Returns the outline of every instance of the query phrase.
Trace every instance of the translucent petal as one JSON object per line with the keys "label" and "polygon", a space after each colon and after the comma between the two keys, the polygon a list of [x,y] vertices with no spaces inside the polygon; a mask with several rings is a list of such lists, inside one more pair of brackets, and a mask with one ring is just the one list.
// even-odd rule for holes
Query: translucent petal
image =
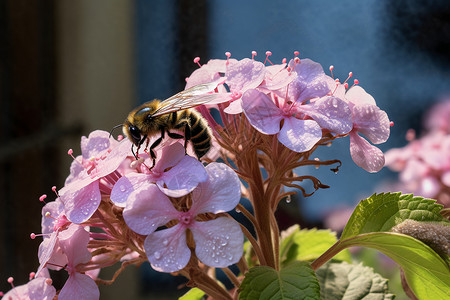
{"label": "translucent petal", "polygon": [[101,130],[96,130],[91,132],[88,137],[83,136],[81,139],[81,148],[83,159],[88,160],[93,157],[99,157],[107,152],[107,150],[118,144],[118,142],[112,138],[108,132]]}
{"label": "translucent petal", "polygon": [[361,87],[357,85],[351,88],[346,92],[345,97],[348,101],[357,106],[364,105],[372,105],[376,106],[376,103],[374,98],[369,94]]}
{"label": "translucent petal", "polygon": [[182,160],[178,162],[179,163],[162,175],[161,180],[157,181],[158,187],[167,195],[171,197],[180,197],[185,195],[191,192],[200,182],[204,182],[208,179],[208,175],[203,164],[196,159],[192,157],[187,155],[182,155],[184,156]]}
{"label": "translucent petal", "polygon": [[210,221],[202,222],[196,222],[190,228],[193,234],[196,246],[195,251],[197,257],[205,264],[209,266],[222,268],[238,262],[243,253],[243,234],[239,224],[233,219],[225,217],[221,217]]}
{"label": "translucent petal", "polygon": [[373,143],[378,144],[385,142],[389,138],[390,132],[390,122],[387,114],[376,106],[372,105],[362,105],[358,106],[354,106],[352,110],[354,126],[357,130]]}
{"label": "translucent petal", "polygon": [[97,285],[93,279],[87,275],[75,272],[70,275],[64,286],[58,295],[58,299],[63,300],[81,300],[79,299],[88,300],[98,300],[100,296],[99,290]]}
{"label": "translucent petal", "polygon": [[229,167],[225,164],[221,163],[210,163],[206,168],[208,175],[208,179],[205,183],[200,183],[198,187],[194,190],[192,195],[193,203],[190,211],[195,215],[208,212],[214,213],[225,212],[231,210],[239,203],[241,194],[240,181],[236,173]]}
{"label": "translucent petal", "polygon": [[65,230],[60,232],[58,236],[59,240],[59,244],[62,250],[67,257],[69,266],[74,268],[77,265],[81,263],[86,263],[90,260],[92,256],[87,247],[88,243],[90,239],[89,232],[86,231],[83,226],[75,225],[71,225]]}
{"label": "translucent petal", "polygon": [[288,93],[289,97],[292,101],[303,102],[310,99],[327,95],[330,90],[328,85],[326,76],[321,65],[309,59],[301,59],[301,63],[294,64],[293,60],[289,61],[289,66],[294,67],[293,72],[296,77],[289,86]]}
{"label": "translucent petal", "polygon": [[98,181],[95,181],[81,188],[76,182],[72,183],[69,188],[60,191],[60,198],[64,205],[65,214],[70,221],[78,224],[84,222],[90,218],[97,209],[99,205],[101,200],[101,196]]}
{"label": "translucent petal", "polygon": [[350,108],[345,101],[342,100],[333,96],[327,96],[317,100],[310,105],[303,105],[297,106],[298,110],[314,119],[321,127],[337,134],[345,134],[351,131],[353,126],[352,115]]}
{"label": "translucent petal", "polygon": [[127,175],[120,178],[115,184],[112,189],[110,198],[112,202],[116,205],[120,207],[125,207],[128,199],[131,194],[141,189],[146,187],[151,181],[151,176],[145,174],[139,173],[131,173]]}
{"label": "translucent petal", "polygon": [[259,131],[265,134],[269,134],[269,135],[278,133],[280,130],[280,121],[283,119],[281,110],[276,106],[268,96],[261,92],[254,89],[252,89],[245,92],[242,97],[242,107],[245,114],[252,126]]}
{"label": "translucent petal", "polygon": [[322,131],[319,125],[316,121],[310,120],[301,120],[291,117],[284,120],[283,126],[278,136],[278,140],[284,145],[288,148],[296,152],[304,152],[309,150],[321,139],[322,135]]}
{"label": "translucent petal", "polygon": [[155,184],[149,184],[147,187],[132,193],[129,198],[126,206],[123,212],[123,216],[125,221],[130,228],[137,233],[144,235],[147,235],[153,232],[160,226],[164,225],[169,221],[177,218],[179,212],[175,209],[169,199],[159,189]]}
{"label": "translucent petal", "polygon": [[371,144],[363,138],[353,131],[350,134],[350,150],[351,156],[354,162],[360,167],[367,171],[372,173],[377,172],[384,166],[385,161],[383,152],[379,149]]}
{"label": "translucent petal", "polygon": [[227,79],[226,83],[230,86],[231,91],[239,91],[243,92],[249,89],[252,89],[258,87],[264,79],[265,75],[265,66],[260,62],[246,58],[236,62],[230,62],[227,68],[226,75]]}
{"label": "translucent petal", "polygon": [[144,242],[144,248],[149,261],[154,269],[161,272],[174,272],[183,269],[187,264],[191,256],[191,252],[186,243],[186,237],[185,228],[179,224],[170,228],[161,230],[148,235]]}

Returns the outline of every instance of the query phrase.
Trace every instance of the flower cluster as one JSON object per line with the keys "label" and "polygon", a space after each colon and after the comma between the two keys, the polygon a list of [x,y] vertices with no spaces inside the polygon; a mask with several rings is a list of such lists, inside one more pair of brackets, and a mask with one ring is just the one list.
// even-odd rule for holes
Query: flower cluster
{"label": "flower cluster", "polygon": [[[197,108],[211,129],[211,148],[201,161],[194,157],[191,145],[171,132],[163,139],[157,136],[131,136],[114,138],[107,132],[98,130],[81,139],[81,155],[74,157],[65,185],[56,194],[56,200],[45,205],[42,211],[42,240],[38,255],[40,264],[36,276],[28,285],[44,284],[48,269],[68,271],[69,277],[64,286],[58,293],[59,299],[99,299],[98,283],[111,283],[97,277],[101,269],[122,261],[122,266],[112,280],[129,264],[140,264],[147,260],[156,271],[182,274],[189,279],[189,285],[201,288],[213,297],[226,298],[224,287],[211,276],[212,268],[222,268],[237,288],[241,279],[226,268],[236,263],[242,275],[249,269],[243,256],[244,234],[254,250],[256,259],[260,264],[278,268],[279,229],[274,215],[280,200],[294,193],[284,191],[284,187],[295,188],[310,196],[298,182],[311,180],[315,190],[328,187],[310,175],[298,176],[293,172],[297,167],[340,164],[339,160],[318,161],[309,157],[318,146],[331,144],[335,138],[350,136],[350,152],[355,163],[369,172],[376,172],[384,166],[384,154],[359,134],[376,144],[386,142],[390,131],[390,123],[386,113],[377,106],[374,99],[359,86],[349,87],[347,82],[352,75],[343,83],[325,74],[321,65],[309,59],[300,59],[297,52],[288,63],[285,58],[281,64],[271,64],[268,51],[265,63],[254,60],[254,51],[251,59],[234,60],[226,52],[227,60],[212,60],[195,71],[187,80],[186,89],[206,84],[207,90],[189,94],[194,98],[198,96],[210,99]],[[234,209],[242,213],[253,225],[254,235],[227,213]],[[242,196],[247,198],[252,206],[252,213],[239,203]],[[219,110],[220,121],[212,117],[211,110]]]}
{"label": "flower cluster", "polygon": [[425,125],[426,133],[420,138],[416,138],[413,130],[408,131],[406,138],[409,142],[405,147],[392,149],[386,152],[386,166],[399,173],[400,184],[397,188],[404,191],[431,198],[436,199],[447,207],[450,207],[450,101],[448,100],[435,105],[427,114],[425,120]]}

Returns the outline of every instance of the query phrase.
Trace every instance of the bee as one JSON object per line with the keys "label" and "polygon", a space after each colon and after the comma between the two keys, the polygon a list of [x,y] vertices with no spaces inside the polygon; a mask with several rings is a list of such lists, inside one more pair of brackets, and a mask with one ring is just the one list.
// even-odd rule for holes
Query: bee
{"label": "bee", "polygon": [[[132,151],[137,160],[140,147],[147,141],[146,149],[148,148],[149,138],[160,134],[160,137],[153,142],[148,149],[153,162],[151,169],[154,167],[156,158],[154,148],[158,146],[164,138],[166,133],[170,137],[174,139],[180,139],[185,138],[184,147],[187,148],[188,141],[192,142],[194,151],[198,159],[205,155],[211,147],[211,142],[212,134],[207,122],[200,113],[190,108],[193,108],[208,103],[219,98],[221,94],[211,93],[217,86],[217,82],[203,84],[197,85],[183,91],[163,101],[157,99],[145,103],[131,111],[123,124],[123,132],[133,144]],[[184,132],[184,136],[170,131],[176,130]],[[133,146],[137,147],[136,155],[133,150]]]}

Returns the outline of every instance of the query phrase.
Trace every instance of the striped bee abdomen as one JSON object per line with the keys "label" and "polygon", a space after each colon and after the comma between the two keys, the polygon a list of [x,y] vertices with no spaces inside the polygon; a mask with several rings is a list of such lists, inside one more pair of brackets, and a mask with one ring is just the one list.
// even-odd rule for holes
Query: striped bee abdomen
{"label": "striped bee abdomen", "polygon": [[190,124],[191,138],[192,144],[197,157],[200,158],[208,152],[211,147],[211,132],[206,120],[195,110],[189,110],[188,115],[188,119]]}

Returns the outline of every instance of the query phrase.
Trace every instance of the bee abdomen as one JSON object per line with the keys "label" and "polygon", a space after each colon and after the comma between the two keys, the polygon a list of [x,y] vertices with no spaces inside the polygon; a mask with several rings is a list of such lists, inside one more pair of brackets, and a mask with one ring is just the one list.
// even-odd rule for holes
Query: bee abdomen
{"label": "bee abdomen", "polygon": [[200,158],[208,152],[211,147],[211,134],[210,129],[206,121],[195,111],[191,111],[189,118],[191,129],[191,139],[193,147],[197,157]]}

